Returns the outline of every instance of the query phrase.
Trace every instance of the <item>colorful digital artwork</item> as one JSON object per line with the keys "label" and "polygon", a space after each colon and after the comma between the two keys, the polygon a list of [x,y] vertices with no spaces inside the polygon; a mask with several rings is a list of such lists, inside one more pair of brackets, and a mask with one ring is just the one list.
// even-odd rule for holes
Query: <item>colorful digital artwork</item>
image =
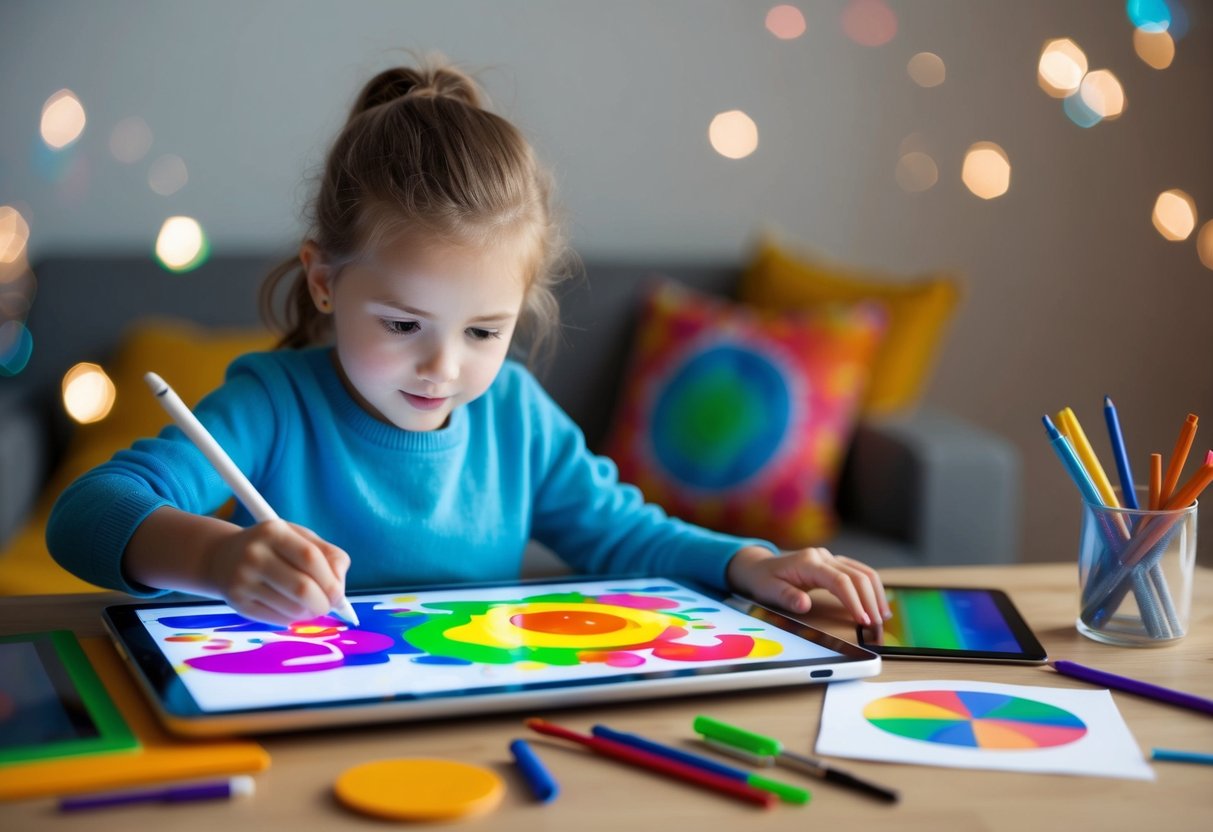
{"label": "colorful digital artwork", "polygon": [[[841,682],[828,685],[815,750],[818,755],[942,767],[1152,780],[1155,776],[1107,690],[1075,689],[1042,685],[1012,685],[972,680],[911,680],[896,682]],[[1043,683],[1056,675],[1039,671]]]}
{"label": "colorful digital artwork", "polygon": [[[832,653],[676,584],[634,580],[504,588],[461,589],[354,598],[353,603],[361,624],[354,628],[328,615],[282,627],[253,622],[220,605],[139,612],[145,625],[202,707],[233,707],[314,698],[327,692],[350,699],[353,682],[361,695],[420,693],[522,682],[783,658],[813,658]],[[225,682],[235,676],[258,677],[254,685],[235,686]],[[305,694],[289,679],[310,675]]]}
{"label": "colorful digital artwork", "polygon": [[1067,744],[1079,739],[1088,732],[1084,722],[1069,711],[1040,701],[1002,694],[962,690],[924,690],[898,694],[875,700],[864,708],[863,715],[871,724],[891,734],[920,741],[999,751],[1042,748]]}

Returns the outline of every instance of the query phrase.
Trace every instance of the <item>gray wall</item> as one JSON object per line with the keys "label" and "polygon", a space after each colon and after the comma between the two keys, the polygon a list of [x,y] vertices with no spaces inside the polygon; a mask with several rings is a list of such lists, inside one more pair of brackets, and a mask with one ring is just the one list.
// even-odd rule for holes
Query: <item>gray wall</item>
{"label": "gray wall", "polygon": [[[1078,539],[1078,500],[1044,442],[1038,416],[1072,404],[1103,452],[1101,396],[1114,395],[1140,466],[1149,450],[1168,452],[1187,411],[1208,419],[1194,453],[1213,445],[1213,274],[1198,262],[1194,241],[1166,243],[1149,223],[1153,201],[1160,191],[1179,186],[1194,196],[1206,222],[1213,210],[1213,4],[1186,0],[1191,25],[1169,70],[1151,70],[1134,55],[1123,3],[1106,0],[945,0],[891,3],[901,23],[896,39],[881,48],[858,47],[841,33],[838,0],[799,1],[810,27],[801,39],[778,42],[762,26],[770,2],[595,0],[325,2],[4,0],[0,13],[0,204],[18,204],[32,224],[31,252],[149,249],[166,215],[188,213],[204,225],[217,252],[287,247],[298,237],[305,172],[314,172],[356,89],[370,74],[417,51],[437,50],[477,70],[499,111],[523,127],[557,175],[574,245],[585,255],[741,263],[757,230],[770,227],[842,260],[904,272],[943,267],[966,274],[969,292],[926,397],[1015,440],[1025,460],[1024,559],[1069,559]],[[1096,67],[1112,68],[1124,84],[1129,108],[1119,120],[1081,130],[1036,86],[1036,61],[1045,39],[1073,36]],[[76,91],[89,113],[88,127],[57,180],[35,138],[41,103],[60,86]],[[1001,143],[1014,165],[1010,193],[989,203],[973,197],[958,180],[964,148],[978,139]],[[761,143],[754,156],[731,162],[709,149],[705,130],[714,113],[739,107],[759,124]],[[926,193],[906,194],[894,182],[898,145],[913,132],[939,164],[941,181]],[[111,126],[131,114],[144,117],[156,137],[148,158],[128,167],[106,151]],[[163,152],[180,155],[189,166],[189,185],[170,197],[156,196],[146,185],[148,163]],[[934,51],[947,62],[947,81],[934,89],[919,88],[906,76],[906,61],[917,51]]]}

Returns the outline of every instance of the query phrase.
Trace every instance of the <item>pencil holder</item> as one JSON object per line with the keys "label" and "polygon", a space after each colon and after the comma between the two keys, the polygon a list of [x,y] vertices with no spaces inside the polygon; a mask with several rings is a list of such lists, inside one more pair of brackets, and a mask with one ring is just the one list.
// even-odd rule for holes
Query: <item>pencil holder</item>
{"label": "pencil holder", "polygon": [[[1196,550],[1197,502],[1183,509],[1150,511],[1108,507],[1084,502],[1079,554],[1080,613],[1076,625],[1079,632],[1095,641],[1124,646],[1154,646],[1175,642],[1188,631]],[[1147,505],[1146,488],[1137,487],[1138,505]]]}

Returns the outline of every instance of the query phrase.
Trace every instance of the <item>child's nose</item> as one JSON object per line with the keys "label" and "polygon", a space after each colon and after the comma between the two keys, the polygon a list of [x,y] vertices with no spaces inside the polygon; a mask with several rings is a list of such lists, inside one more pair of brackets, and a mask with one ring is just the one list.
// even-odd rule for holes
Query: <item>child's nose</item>
{"label": "child's nose", "polygon": [[457,350],[442,344],[438,344],[428,351],[421,359],[418,364],[417,371],[420,378],[435,384],[444,384],[453,381],[457,376],[458,371]]}

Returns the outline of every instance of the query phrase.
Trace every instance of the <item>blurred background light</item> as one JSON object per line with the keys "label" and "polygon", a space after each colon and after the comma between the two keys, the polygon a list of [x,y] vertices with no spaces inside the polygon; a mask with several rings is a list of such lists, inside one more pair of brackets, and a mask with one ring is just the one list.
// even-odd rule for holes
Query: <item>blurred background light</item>
{"label": "blurred background light", "polygon": [[29,331],[21,321],[13,319],[0,321],[0,377],[10,377],[19,374],[26,366],[32,354],[33,348],[33,339]]}
{"label": "blurred background light", "polygon": [[149,167],[148,181],[150,188],[156,193],[163,196],[173,195],[188,183],[188,172],[185,162],[178,156],[171,154],[166,154],[157,158]]}
{"label": "blurred background light", "polygon": [[943,83],[946,76],[946,68],[943,60],[936,54],[929,52],[921,52],[914,55],[907,64],[907,71],[913,81],[924,88],[934,87]]}
{"label": "blurred background light", "polygon": [[1208,269],[1213,270],[1213,220],[1209,220],[1203,225],[1197,237],[1197,250],[1198,256],[1202,264]]}
{"label": "blurred background light", "polygon": [[1164,238],[1171,241],[1181,241],[1187,239],[1195,228],[1197,217],[1195,201],[1185,191],[1178,189],[1170,189],[1160,194],[1156,200],[1153,211],[1152,220],[1155,227]]}
{"label": "blurred background light", "polygon": [[925,152],[917,151],[911,151],[901,156],[898,161],[895,172],[896,181],[903,190],[913,193],[928,190],[938,182],[938,168],[933,158]]}
{"label": "blurred background light", "polygon": [[18,209],[10,205],[1,205],[0,210],[0,263],[10,264],[24,258],[29,235],[29,226]]}
{"label": "blurred background light", "polygon": [[1139,58],[1152,68],[1160,70],[1168,68],[1171,64],[1175,55],[1175,44],[1169,32],[1150,32],[1140,29],[1135,29],[1133,36],[1134,49]]}
{"label": "blurred background light", "polygon": [[1042,49],[1038,65],[1038,83],[1045,92],[1054,98],[1064,98],[1077,91],[1088,68],[1088,61],[1085,54],[1074,41],[1068,38],[1048,40]]}
{"label": "blurred background light", "polygon": [[1088,73],[1082,80],[1079,93],[1083,103],[1102,119],[1113,120],[1123,113],[1126,103],[1122,85],[1110,70],[1100,69]]}
{"label": "blurred background light", "polygon": [[61,149],[71,144],[82,134],[87,121],[84,109],[78,98],[69,89],[62,89],[50,96],[43,105],[40,130],[44,142],[53,149]]}
{"label": "blurred background light", "polygon": [[1126,0],[1126,13],[1133,25],[1139,29],[1149,32],[1159,32],[1168,30],[1171,24],[1172,17],[1171,10],[1166,0]]}
{"label": "blurred background light", "polygon": [[150,128],[143,119],[137,116],[133,116],[121,120],[112,129],[109,140],[109,148],[112,155],[117,161],[127,164],[132,164],[141,160],[150,149],[153,139]]}
{"label": "blurred background light", "polygon": [[720,113],[714,117],[709,126],[709,140],[713,149],[727,158],[740,159],[750,155],[758,147],[758,133],[757,126],[751,118],[739,109]]}
{"label": "blurred background light", "polygon": [[1101,116],[1087,105],[1081,95],[1076,94],[1068,97],[1063,101],[1063,112],[1077,125],[1084,128],[1089,128],[1094,126],[1102,120]]}
{"label": "blurred background light", "polygon": [[1011,167],[1008,156],[998,144],[992,142],[984,141],[972,144],[966,153],[962,169],[962,180],[971,192],[982,199],[993,199],[1006,193],[1010,186]]}
{"label": "blurred background light", "polygon": [[806,32],[806,22],[802,13],[797,7],[787,4],[775,6],[769,10],[765,19],[765,26],[775,37],[785,40],[795,39]]}
{"label": "blurred background light", "polygon": [[62,382],[62,393],[64,408],[72,419],[81,424],[85,424],[99,421],[107,416],[113,407],[116,396],[115,386],[112,381],[101,367],[95,364],[84,362],[74,365],[64,376]]}
{"label": "blurred background light", "polygon": [[161,228],[155,244],[155,255],[162,265],[170,271],[179,272],[189,271],[204,262],[209,252],[209,247],[204,233],[199,223],[192,218],[185,216],[174,216],[166,219]]}
{"label": "blurred background light", "polygon": [[897,16],[883,0],[850,0],[843,10],[841,20],[843,31],[851,40],[860,45],[874,47],[881,46],[888,43],[895,37],[898,26]]}

